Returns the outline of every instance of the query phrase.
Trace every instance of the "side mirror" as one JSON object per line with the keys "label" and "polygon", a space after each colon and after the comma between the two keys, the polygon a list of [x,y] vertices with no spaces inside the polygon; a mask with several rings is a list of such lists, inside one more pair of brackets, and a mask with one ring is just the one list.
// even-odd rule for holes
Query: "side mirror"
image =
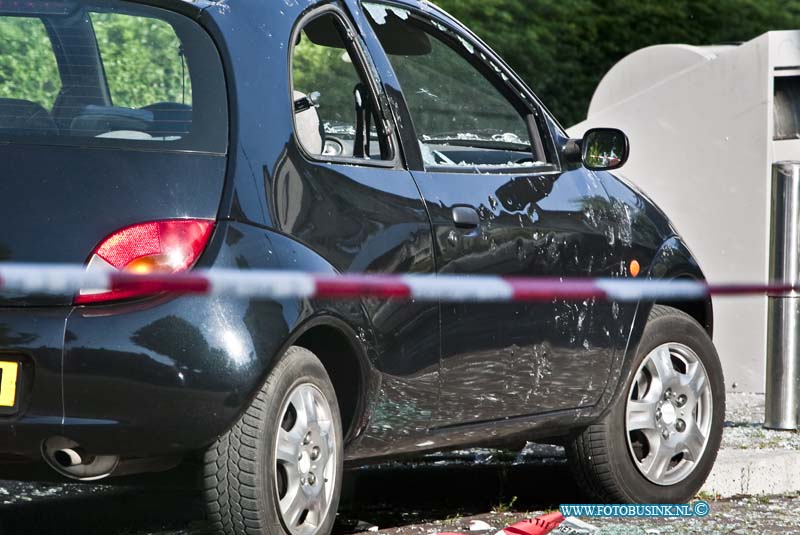
{"label": "side mirror", "polygon": [[576,164],[578,159],[587,169],[597,171],[605,171],[619,169],[627,162],[630,150],[629,141],[626,135],[618,129],[602,128],[595,128],[587,131],[582,140],[570,140],[564,150],[565,157]]}
{"label": "side mirror", "polygon": [[630,147],[628,138],[622,131],[615,129],[592,129],[585,133],[582,144],[582,163],[589,170],[613,170],[622,167],[628,160]]}

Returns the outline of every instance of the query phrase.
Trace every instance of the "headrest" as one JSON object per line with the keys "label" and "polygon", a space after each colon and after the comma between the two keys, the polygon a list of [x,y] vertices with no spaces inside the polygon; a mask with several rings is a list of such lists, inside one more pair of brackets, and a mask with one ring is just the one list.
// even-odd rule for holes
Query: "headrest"
{"label": "headrest", "polygon": [[178,103],[166,102],[162,102],[143,107],[142,110],[153,112],[153,122],[150,128],[149,133],[155,137],[184,137],[190,133],[193,119],[193,111],[191,106]]}
{"label": "headrest", "polygon": [[[314,155],[322,155],[324,147],[324,141],[321,132],[321,122],[317,108],[313,106],[295,114],[296,133],[298,138],[305,150]],[[308,97],[303,93],[298,91],[294,91],[294,102]]]}

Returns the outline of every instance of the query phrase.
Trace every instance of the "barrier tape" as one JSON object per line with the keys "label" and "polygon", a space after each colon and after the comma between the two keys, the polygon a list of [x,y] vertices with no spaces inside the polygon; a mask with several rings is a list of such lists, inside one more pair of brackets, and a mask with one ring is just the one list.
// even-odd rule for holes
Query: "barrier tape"
{"label": "barrier tape", "polygon": [[370,298],[454,302],[474,302],[549,301],[555,299],[580,300],[593,298],[621,302],[652,301],[690,301],[715,296],[785,295],[800,291],[800,286],[781,284],[733,284],[715,285],[693,280],[642,280],[627,278],[574,279],[570,278],[507,278],[496,276],[416,275],[319,275],[306,272],[269,270],[240,270],[230,269],[196,270],[181,274],[155,274],[141,275],[119,272],[87,272],[84,266],[0,263],[0,290],[28,295],[45,294],[53,295],[76,294],[82,289],[132,291],[148,293],[175,292],[208,295],[229,295],[254,298],[287,299],[291,298],[346,299]]}

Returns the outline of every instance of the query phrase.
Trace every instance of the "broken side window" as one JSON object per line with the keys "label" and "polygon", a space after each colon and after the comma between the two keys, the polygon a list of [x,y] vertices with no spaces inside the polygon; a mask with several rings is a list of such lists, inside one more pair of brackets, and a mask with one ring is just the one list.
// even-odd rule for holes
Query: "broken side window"
{"label": "broken side window", "polygon": [[377,100],[368,82],[350,34],[339,16],[330,11],[310,19],[301,30],[294,47],[292,67],[295,123],[295,129],[298,141],[309,156],[325,159],[340,158],[369,160],[392,160],[392,153],[388,138],[379,121]]}
{"label": "broken side window", "polygon": [[452,167],[488,170],[496,168],[533,167],[545,164],[543,155],[537,159],[531,140],[536,133],[531,131],[530,111],[517,99],[510,98],[511,89],[501,69],[481,60],[476,54],[475,46],[466,38],[433,21],[428,21],[409,11],[381,4],[367,3],[365,9],[398,78],[413,119],[426,167]]}

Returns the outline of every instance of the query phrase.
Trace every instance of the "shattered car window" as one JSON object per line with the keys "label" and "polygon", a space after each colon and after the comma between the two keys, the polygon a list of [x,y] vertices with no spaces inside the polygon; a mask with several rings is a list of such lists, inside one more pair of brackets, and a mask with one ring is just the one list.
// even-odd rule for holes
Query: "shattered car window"
{"label": "shattered car window", "polygon": [[475,54],[475,47],[469,41],[437,24],[429,24],[407,11],[399,8],[368,3],[365,9],[399,79],[412,116],[426,166],[465,167],[483,169],[502,167],[527,167],[541,165],[532,155],[531,136],[524,112],[516,108],[498,87],[505,82],[493,69],[491,76],[480,69],[491,70]]}
{"label": "shattered car window", "polygon": [[341,22],[335,15],[327,14],[314,19],[304,27],[294,47],[292,68],[294,92],[295,130],[299,141],[309,155],[320,157],[337,157],[367,159],[390,159],[377,130],[378,122],[372,93],[357,65],[357,61],[343,37],[346,31]]}

